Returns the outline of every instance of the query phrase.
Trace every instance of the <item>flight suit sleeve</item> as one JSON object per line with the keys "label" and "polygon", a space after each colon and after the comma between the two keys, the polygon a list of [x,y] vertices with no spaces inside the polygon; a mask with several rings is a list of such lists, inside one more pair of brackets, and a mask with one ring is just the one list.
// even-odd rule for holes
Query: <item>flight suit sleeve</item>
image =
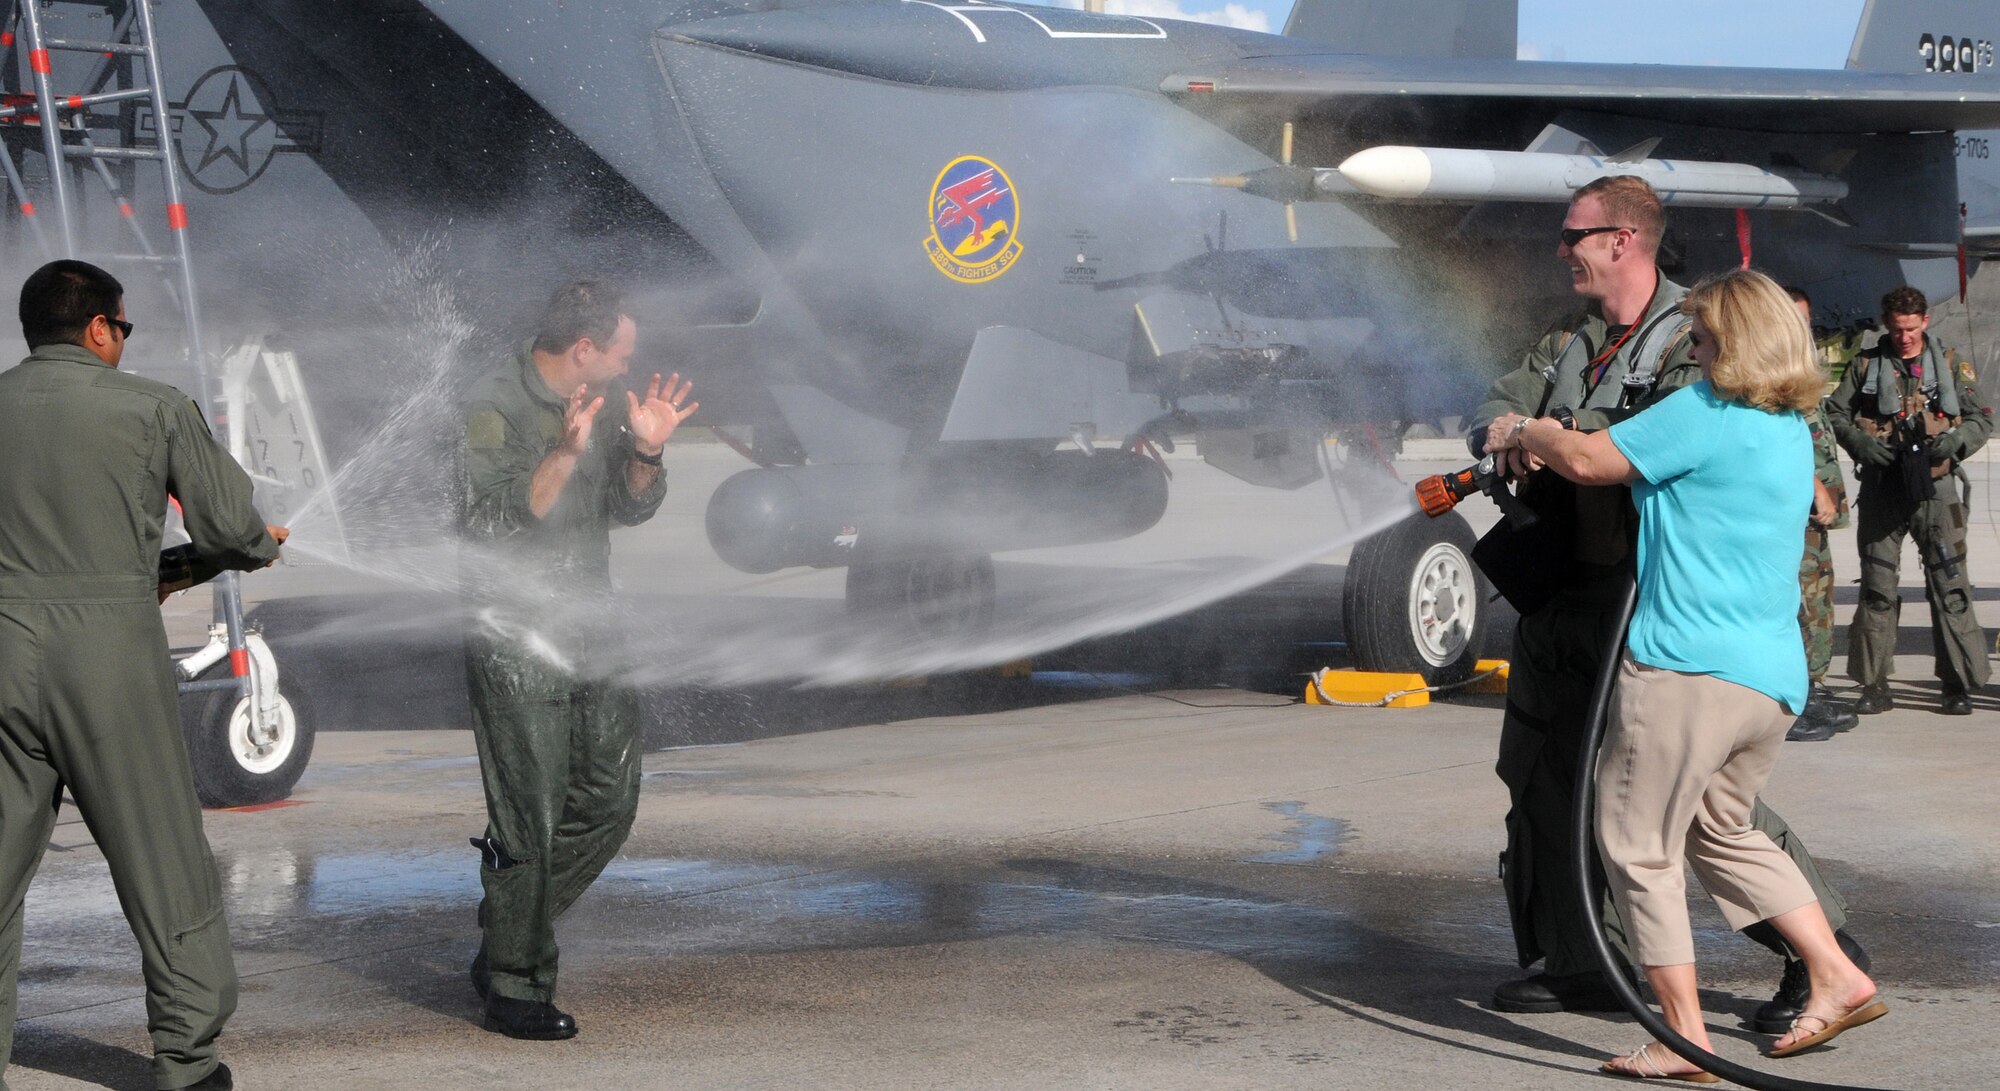
{"label": "flight suit sleeve", "polygon": [[1956,370],[1961,421],[1952,431],[1958,450],[1951,456],[1962,460],[1978,452],[1990,438],[1993,428],[1992,407],[1984,401],[1976,377],[1969,362],[1961,362]]}
{"label": "flight suit sleeve", "polygon": [[1864,380],[1863,375],[1867,370],[1865,358],[1857,355],[1849,364],[1834,392],[1823,403],[1826,419],[1838,443],[1850,456],[1859,457],[1857,447],[1858,441],[1867,437],[1857,427],[1854,418],[1854,404]]}
{"label": "flight suit sleeve", "polygon": [[461,529],[470,537],[489,539],[505,538],[540,524],[530,507],[532,477],[542,458],[526,441],[515,426],[495,405],[481,402],[466,407],[459,453]]}
{"label": "flight suit sleeve", "polygon": [[1534,413],[1541,404],[1549,385],[1547,373],[1552,366],[1561,342],[1562,334],[1552,334],[1543,338],[1526,356],[1520,366],[1496,380],[1468,422],[1468,445],[1473,457],[1484,457],[1486,430],[1493,421],[1509,413],[1528,415]]}
{"label": "flight suit sleeve", "polygon": [[662,503],[667,492],[667,473],[664,466],[660,467],[651,484],[643,494],[635,496],[630,493],[626,464],[632,456],[629,441],[623,448],[624,458],[608,484],[611,516],[623,526],[636,526],[652,518]]}
{"label": "flight suit sleeve", "polygon": [[263,518],[252,505],[253,485],[245,470],[215,441],[203,417],[191,400],[167,406],[164,423],[168,449],[167,488],[181,505],[186,530],[197,555],[207,564],[223,570],[255,570],[272,562],[279,555],[279,544],[268,532]]}

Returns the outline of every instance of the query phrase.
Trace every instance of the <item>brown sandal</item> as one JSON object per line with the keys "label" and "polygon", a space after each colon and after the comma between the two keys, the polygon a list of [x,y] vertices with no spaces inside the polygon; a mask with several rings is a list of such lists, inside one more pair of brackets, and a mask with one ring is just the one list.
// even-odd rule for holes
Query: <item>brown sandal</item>
{"label": "brown sandal", "polygon": [[1805,1012],[1795,1018],[1792,1024],[1792,1031],[1797,1033],[1808,1020],[1819,1025],[1819,1029],[1795,1040],[1790,1045],[1770,1049],[1766,1055],[1774,1058],[1790,1056],[1830,1041],[1845,1031],[1875,1020],[1887,1014],[1888,1008],[1886,1002],[1876,997],[1872,997],[1860,1004],[1845,1010],[1830,1018]]}
{"label": "brown sandal", "polygon": [[[1599,1069],[1605,1073],[1628,1078],[1650,1080],[1672,1080],[1700,1084],[1720,1083],[1720,1077],[1700,1069],[1685,1073],[1668,1073],[1661,1063],[1653,1061],[1650,1051],[1656,1043],[1648,1042],[1624,1057],[1604,1062]],[[1621,1059],[1628,1067],[1614,1067]]]}

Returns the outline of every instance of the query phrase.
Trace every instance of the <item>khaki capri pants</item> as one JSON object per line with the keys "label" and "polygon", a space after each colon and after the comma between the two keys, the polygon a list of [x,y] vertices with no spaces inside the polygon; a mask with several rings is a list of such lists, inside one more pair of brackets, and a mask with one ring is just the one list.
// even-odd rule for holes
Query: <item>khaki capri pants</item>
{"label": "khaki capri pants", "polygon": [[1817,900],[1796,865],[1768,836],[1752,827],[1749,817],[1794,717],[1771,697],[1731,681],[1637,664],[1627,654],[1621,663],[1612,722],[1596,767],[1598,802],[1596,833],[1611,890],[1626,924],[1633,957],[1643,967],[1694,963],[1683,863],[1689,865],[1735,931]]}

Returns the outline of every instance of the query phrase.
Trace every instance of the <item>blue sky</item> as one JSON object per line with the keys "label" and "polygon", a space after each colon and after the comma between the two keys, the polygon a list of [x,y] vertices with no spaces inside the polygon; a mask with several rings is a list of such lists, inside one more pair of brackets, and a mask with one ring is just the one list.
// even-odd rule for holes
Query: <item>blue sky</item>
{"label": "blue sky", "polygon": [[[1639,3],[1604,0],[1519,0],[1521,55],[1526,58],[1583,62],[1629,62],[1766,67],[1842,68],[1865,0],[1681,0],[1677,3]],[[1107,0],[1107,10],[1193,18],[1281,31],[1293,0]],[[1068,6],[1080,6],[1080,0],[1055,0]]]}

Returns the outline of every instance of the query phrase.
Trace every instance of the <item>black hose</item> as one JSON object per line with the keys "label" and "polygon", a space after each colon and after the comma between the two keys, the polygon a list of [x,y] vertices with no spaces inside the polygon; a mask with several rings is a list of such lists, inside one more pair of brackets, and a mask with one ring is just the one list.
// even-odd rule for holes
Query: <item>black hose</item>
{"label": "black hose", "polygon": [[1611,638],[1606,644],[1594,687],[1578,771],[1572,826],[1574,860],[1585,917],[1607,983],[1637,1022],[1677,1055],[1715,1075],[1758,1091],[1886,1091],[1784,1078],[1744,1067],[1700,1048],[1667,1025],[1640,997],[1604,934],[1595,875],[1599,865],[1591,822],[1595,807],[1595,768],[1608,716],[1611,697],[1637,599],[1636,581],[1627,577]]}

